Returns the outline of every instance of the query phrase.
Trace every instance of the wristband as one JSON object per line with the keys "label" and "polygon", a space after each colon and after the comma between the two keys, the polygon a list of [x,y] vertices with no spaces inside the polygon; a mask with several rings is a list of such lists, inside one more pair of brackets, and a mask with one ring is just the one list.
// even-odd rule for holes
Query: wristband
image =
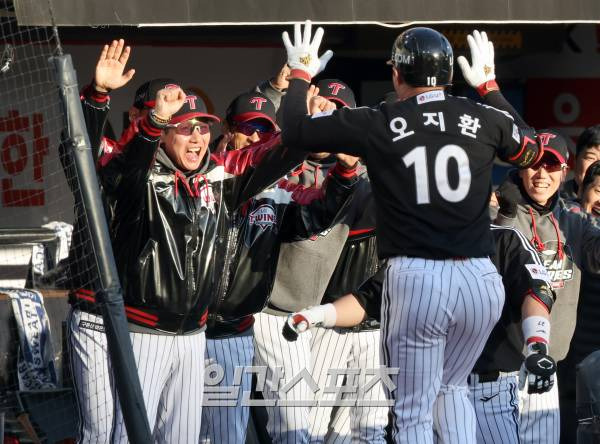
{"label": "wristband", "polygon": [[336,323],[337,319],[337,312],[335,307],[332,303],[328,303],[321,306],[323,313],[323,319],[322,326],[328,328],[334,327]]}
{"label": "wristband", "polygon": [[160,117],[157,116],[154,109],[152,109],[150,113],[150,118],[153,124],[157,126],[158,127],[163,128],[167,126],[170,121],[170,117],[169,119],[164,119]]}
{"label": "wristband", "polygon": [[483,97],[492,91],[499,91],[500,88],[495,80],[489,80],[478,86],[477,87],[476,89],[478,93],[481,97]]}
{"label": "wristband", "polygon": [[550,320],[540,316],[531,316],[526,318],[522,322],[522,331],[527,345],[528,345],[534,342],[541,342],[548,345],[550,341]]}
{"label": "wristband", "polygon": [[312,78],[308,72],[300,69],[291,69],[289,77],[288,75],[288,80],[295,79],[300,79],[310,83]]}

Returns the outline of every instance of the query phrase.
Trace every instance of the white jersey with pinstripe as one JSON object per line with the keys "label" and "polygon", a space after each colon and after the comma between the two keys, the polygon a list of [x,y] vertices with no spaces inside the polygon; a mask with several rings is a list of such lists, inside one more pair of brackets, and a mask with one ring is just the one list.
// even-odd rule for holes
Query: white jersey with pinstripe
{"label": "white jersey with pinstripe", "polygon": [[[248,405],[243,402],[244,393],[250,393],[252,386],[252,375],[242,369],[252,366],[254,353],[253,337],[251,331],[225,338],[206,339],[206,370],[205,381],[209,380],[213,368],[222,370],[222,378],[218,383],[205,386],[204,405],[202,409],[202,423],[200,444],[231,444],[244,443],[246,439],[246,433],[250,411]],[[230,395],[226,392],[227,388],[233,388],[234,392]],[[242,378],[236,381],[236,372]],[[225,393],[216,393],[220,388]],[[238,395],[235,399],[232,395]]]}
{"label": "white jersey with pinstripe", "polygon": [[[312,330],[311,353],[312,368],[311,374],[320,389],[314,397],[320,404],[311,408],[309,417],[310,429],[310,442],[316,444],[325,442],[338,444],[354,442],[365,443],[385,443],[385,427],[388,421],[388,408],[385,404],[386,399],[381,382],[377,383],[366,392],[362,390],[375,376],[368,372],[380,368],[380,330],[353,331],[346,329],[333,329],[316,327]],[[360,389],[352,393],[347,393],[340,397],[338,393],[324,390],[334,384],[328,374],[329,369],[338,369],[342,371],[335,385],[339,388],[343,385]],[[359,373],[354,377],[345,377],[343,373],[345,369]],[[335,407],[327,404],[335,402]]]}
{"label": "white jersey with pinstripe", "polygon": [[399,368],[398,374],[391,377],[396,387],[392,390],[385,388],[389,398],[395,400],[391,411],[391,432],[393,442],[427,444],[434,442],[434,422],[437,430],[443,429],[448,439],[446,443],[474,444],[476,440],[476,422],[473,406],[468,398],[467,378],[483,348],[492,329],[500,317],[504,301],[504,290],[500,276],[492,262],[487,258],[434,260],[398,256],[390,259],[384,284],[381,324],[383,363],[389,368]]}
{"label": "white jersey with pinstripe", "polygon": [[287,318],[283,316],[272,315],[264,312],[255,315],[254,334],[254,343],[255,349],[254,366],[266,366],[267,370],[265,385],[262,395],[267,402],[266,409],[268,416],[267,431],[272,440],[273,444],[286,443],[290,444],[305,443],[309,442],[309,404],[314,402],[314,393],[304,378],[290,388],[285,386],[303,371],[310,372],[310,343],[312,335],[311,330],[299,335],[296,341],[288,342],[281,333]]}
{"label": "white jersey with pinstripe", "polygon": [[[188,335],[166,335],[130,333],[134,356],[142,388],[142,392],[154,443],[197,443],[201,426],[204,368],[205,336],[202,332]],[[73,309],[69,316],[69,342],[71,363],[79,410],[80,424],[78,443],[127,443],[128,439],[119,402],[113,383],[111,364],[107,352],[106,339],[102,317]]]}
{"label": "white jersey with pinstripe", "polygon": [[558,383],[555,379],[554,385],[550,391],[542,394],[528,394],[526,389],[519,391],[520,421],[520,435],[522,444],[559,444],[560,440],[560,421],[559,398]]}
{"label": "white jersey with pinstripe", "polygon": [[[480,382],[477,375],[471,374],[469,384],[471,391],[471,400],[474,404],[477,421],[477,443],[482,444],[510,444],[523,443],[532,444],[553,443],[558,444],[560,423],[558,404],[558,395],[555,387],[550,393],[529,395],[526,388],[522,391],[518,391],[518,372],[501,373],[497,381],[485,382]],[[543,263],[537,252],[521,232],[514,228],[491,225],[491,230],[512,230],[520,240],[523,248],[530,253],[531,263],[543,267]]]}

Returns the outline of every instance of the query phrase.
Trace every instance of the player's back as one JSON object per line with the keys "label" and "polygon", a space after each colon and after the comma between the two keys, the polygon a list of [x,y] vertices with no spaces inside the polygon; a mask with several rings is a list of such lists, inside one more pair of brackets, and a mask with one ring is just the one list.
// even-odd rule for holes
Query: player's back
{"label": "player's back", "polygon": [[491,172],[497,151],[518,146],[520,141],[518,130],[509,117],[503,113],[470,100],[449,95],[440,90],[433,90],[406,100],[382,105],[373,117],[378,130],[369,129],[369,148],[366,153],[366,161],[376,199],[379,251],[380,257],[407,256],[439,259],[453,257],[484,257],[493,253],[493,241],[489,226],[488,204],[491,191]]}

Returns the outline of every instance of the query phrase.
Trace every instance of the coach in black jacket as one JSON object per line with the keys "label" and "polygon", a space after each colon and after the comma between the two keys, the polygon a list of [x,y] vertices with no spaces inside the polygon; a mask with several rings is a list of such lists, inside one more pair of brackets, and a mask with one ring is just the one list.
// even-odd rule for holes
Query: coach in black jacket
{"label": "coach in black jacket", "polygon": [[[208,113],[200,97],[171,84],[158,92],[153,110],[134,125],[135,133],[119,154],[98,172],[105,191],[114,203],[114,215],[110,225],[113,248],[124,293],[125,306],[138,371],[149,421],[156,442],[197,443],[200,430],[204,368],[204,329],[207,313],[219,277],[218,258],[222,257],[221,230],[228,228],[230,214],[242,203],[271,184],[302,161],[304,156],[283,149],[276,135],[249,150],[209,155],[210,123],[219,120]],[[102,318],[94,314],[97,309],[94,292],[87,291],[78,293],[79,304],[71,313],[69,326],[72,363],[82,422],[81,440],[125,441],[126,435],[119,404],[113,396]],[[124,85],[131,77],[131,71],[123,75],[128,53],[121,40],[104,48],[97,68],[94,87],[100,95]],[[94,108],[87,115],[87,119],[100,119],[88,123],[89,127],[102,128],[106,113]]]}

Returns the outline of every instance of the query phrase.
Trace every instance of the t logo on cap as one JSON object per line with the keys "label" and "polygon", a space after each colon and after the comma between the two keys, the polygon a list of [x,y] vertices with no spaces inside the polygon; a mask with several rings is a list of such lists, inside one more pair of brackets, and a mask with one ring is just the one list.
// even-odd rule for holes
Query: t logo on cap
{"label": "t logo on cap", "polygon": [[544,146],[548,145],[549,141],[552,139],[556,138],[556,135],[548,133],[538,133],[538,137],[542,145]]}
{"label": "t logo on cap", "polygon": [[255,108],[257,111],[262,109],[263,103],[267,102],[267,99],[259,97],[253,97],[252,99],[251,97],[250,103],[255,105]]}
{"label": "t logo on cap", "polygon": [[338,91],[339,93],[340,89],[344,89],[347,88],[343,85],[339,83],[337,83],[333,82],[335,83],[330,83],[328,86],[329,89],[331,89],[331,94],[334,95],[338,95]]}
{"label": "t logo on cap", "polygon": [[190,110],[195,110],[196,108],[196,98],[198,97],[191,95],[187,95],[185,101],[188,103]]}

